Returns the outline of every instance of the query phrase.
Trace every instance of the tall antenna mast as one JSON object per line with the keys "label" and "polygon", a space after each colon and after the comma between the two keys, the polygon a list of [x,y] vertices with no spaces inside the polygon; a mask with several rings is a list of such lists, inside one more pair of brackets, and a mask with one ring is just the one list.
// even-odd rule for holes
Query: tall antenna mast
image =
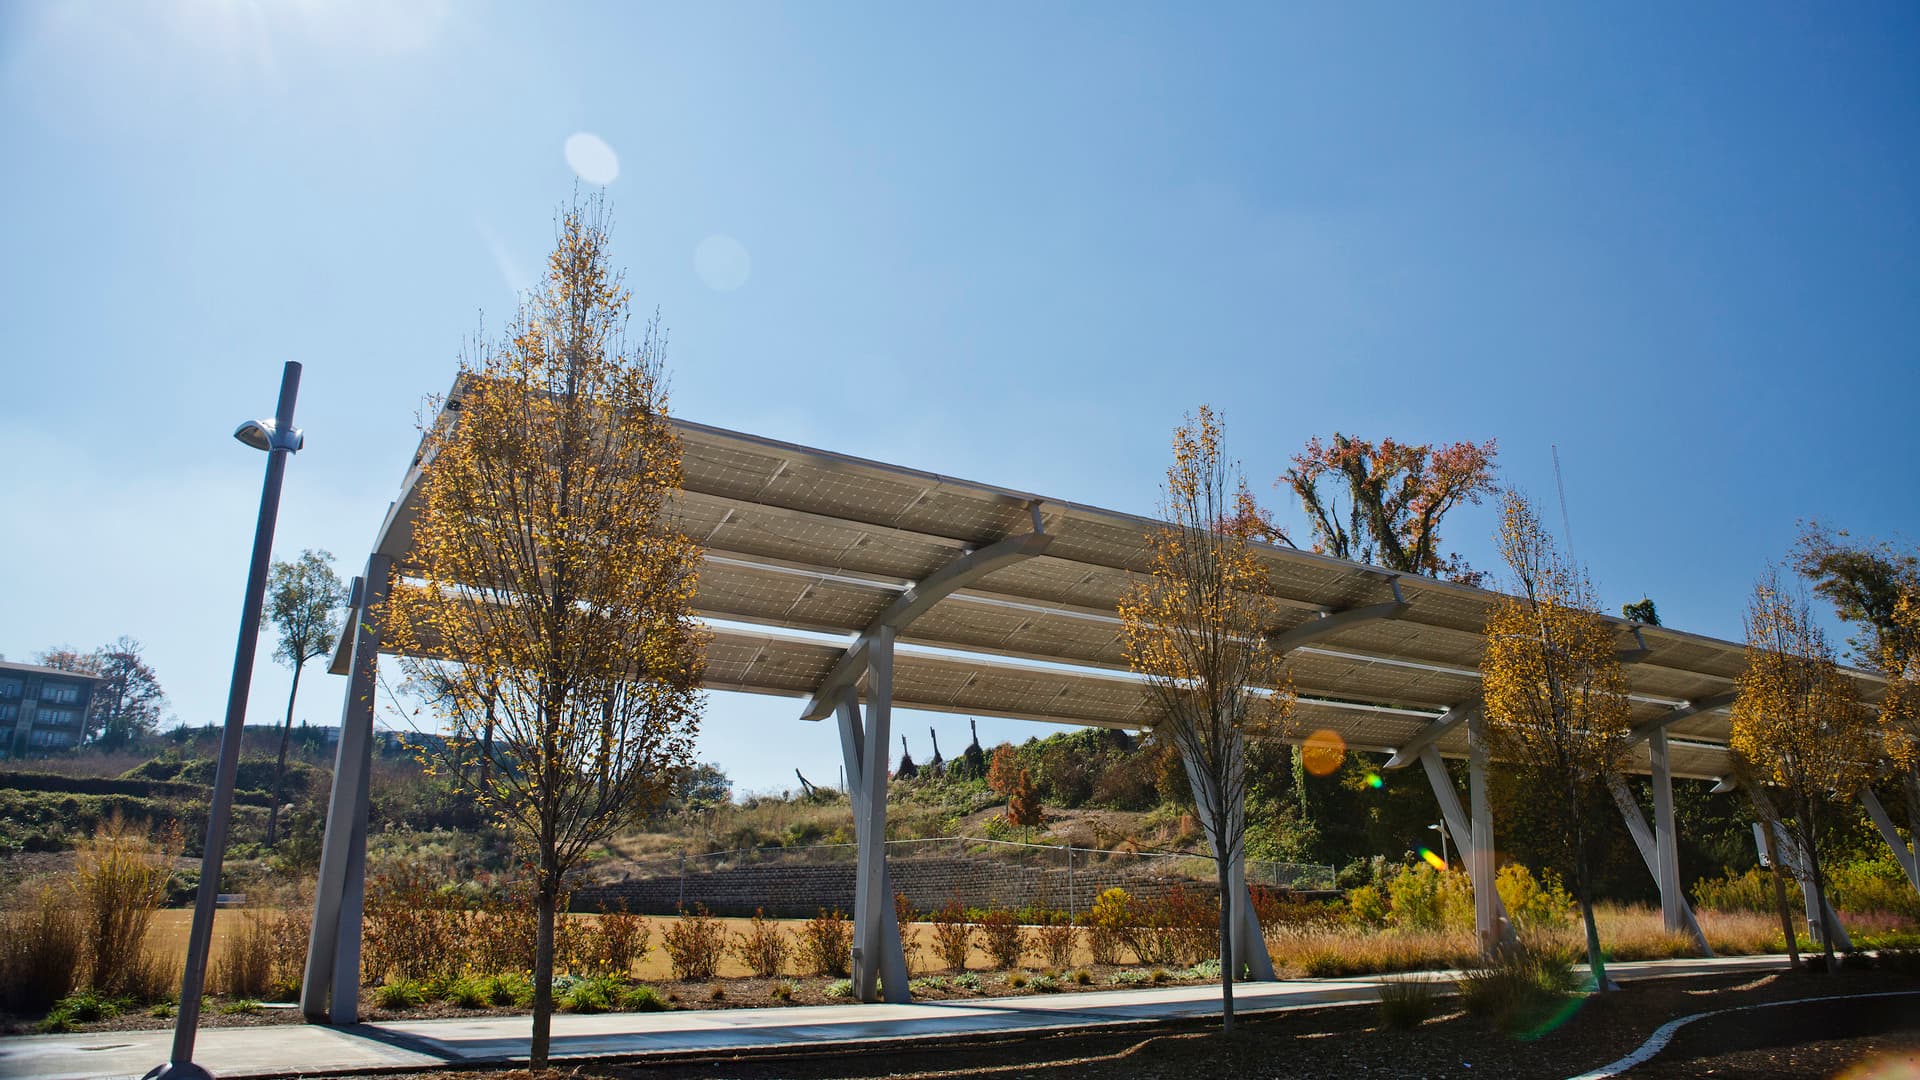
{"label": "tall antenna mast", "polygon": [[1552,444],[1552,458],[1563,528],[1563,541],[1566,545],[1569,562],[1573,561],[1574,555],[1567,509],[1567,504],[1560,462],[1557,451],[1557,444]]}

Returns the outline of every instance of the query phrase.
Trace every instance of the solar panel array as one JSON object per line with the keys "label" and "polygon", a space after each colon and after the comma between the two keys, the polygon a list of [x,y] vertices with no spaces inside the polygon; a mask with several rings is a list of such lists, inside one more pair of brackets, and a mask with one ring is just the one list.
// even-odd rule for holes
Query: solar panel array
{"label": "solar panel array", "polygon": [[[686,532],[706,548],[695,608],[715,624],[706,684],[712,688],[809,698],[860,632],[905,591],[972,550],[1033,529],[1035,512],[1052,541],[1044,553],[1000,567],[948,596],[898,632],[893,699],[898,707],[1095,726],[1143,728],[1154,721],[1144,686],[1126,670],[1116,606],[1130,582],[1148,571],[1150,519],[841,455],[675,419],[683,447],[683,485],[674,507]],[[1485,619],[1497,593],[1407,574],[1396,581],[1407,608],[1397,619],[1354,623],[1287,655],[1301,733],[1329,728],[1356,749],[1391,750],[1404,744],[1446,710],[1477,698]],[[1639,658],[1629,666],[1635,723],[1656,721],[1680,706],[1729,691],[1744,662],[1740,644],[1616,621],[1619,649]],[[1393,600],[1393,576],[1371,567],[1275,545],[1259,546],[1284,631],[1331,612]],[[1676,720],[1670,728],[1673,774],[1712,779],[1728,772],[1725,707]],[[423,472],[416,461],[402,497],[389,514],[376,547],[405,574]],[[1449,757],[1466,754],[1463,726],[1435,742]],[[1879,684],[1858,674],[1865,695],[1877,700]],[[1643,743],[1632,766],[1648,767]],[[334,669],[345,671],[344,641]]]}

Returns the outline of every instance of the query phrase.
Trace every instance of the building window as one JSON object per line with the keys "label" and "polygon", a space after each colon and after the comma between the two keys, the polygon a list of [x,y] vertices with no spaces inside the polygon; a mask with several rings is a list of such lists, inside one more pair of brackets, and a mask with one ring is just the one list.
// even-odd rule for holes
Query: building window
{"label": "building window", "polygon": [[67,732],[55,730],[34,730],[30,737],[31,745],[44,747],[65,746],[71,742],[71,736]]}
{"label": "building window", "polygon": [[48,683],[42,686],[40,698],[44,702],[67,703],[78,702],[79,690],[77,686],[70,684],[62,684]]}
{"label": "building window", "polygon": [[22,680],[16,677],[8,677],[0,676],[0,698],[15,698],[21,696],[22,688]]}
{"label": "building window", "polygon": [[77,715],[75,710],[50,708],[42,707],[36,713],[34,721],[36,725],[57,726],[64,726],[70,724]]}
{"label": "building window", "polygon": [[9,721],[17,718],[19,711],[19,706],[16,704],[0,704],[0,721]]}

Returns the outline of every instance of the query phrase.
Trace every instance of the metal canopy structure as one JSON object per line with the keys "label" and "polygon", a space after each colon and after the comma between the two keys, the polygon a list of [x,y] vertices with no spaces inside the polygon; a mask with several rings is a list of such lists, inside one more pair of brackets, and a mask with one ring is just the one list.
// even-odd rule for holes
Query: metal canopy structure
{"label": "metal canopy structure", "polygon": [[[888,720],[893,707],[1138,730],[1154,725],[1150,696],[1125,664],[1117,605],[1130,582],[1149,572],[1149,542],[1157,520],[674,419],[683,450],[683,490],[671,503],[685,532],[706,548],[694,607],[713,629],[705,676],[708,688],[794,697],[804,720],[838,719],[862,852],[856,928],[856,990],[870,1001],[879,969],[894,970],[900,946],[875,838],[884,836]],[[1256,546],[1280,620],[1267,630],[1298,693],[1298,735],[1331,730],[1350,748],[1391,754],[1388,769],[1423,762],[1473,877],[1481,941],[1490,950],[1507,932],[1494,889],[1485,739],[1477,737],[1484,626],[1499,593],[1267,544]],[[1739,643],[1613,619],[1631,687],[1637,743],[1627,768],[1652,775],[1656,818],[1650,831],[1635,804],[1621,803],[1661,888],[1669,929],[1697,929],[1680,892],[1670,777],[1718,780],[1731,774],[1728,711],[1745,652]],[[344,737],[329,825],[311,954],[304,1004],[309,1017],[323,1018],[333,970],[356,974],[359,910],[356,845],[364,845],[366,787]],[[411,533],[429,475],[418,454],[377,535],[360,596],[373,598],[416,569]],[[381,636],[357,605],[329,670],[353,676],[343,728],[371,724],[372,671]],[[1462,808],[1441,757],[1469,759],[1471,814]],[[1871,674],[1852,672],[1865,700],[1878,702],[1883,685]],[[460,385],[456,384],[437,423],[458,423]],[[1258,975],[1266,958],[1252,923],[1250,963]],[[352,1002],[335,1001],[333,1020],[352,1019]],[[887,996],[904,999],[903,979],[888,979]]]}
{"label": "metal canopy structure", "polygon": [[[1041,534],[1051,540],[972,575],[899,628],[893,700],[897,707],[1138,730],[1153,721],[1122,654],[1117,604],[1131,577],[1148,572],[1147,535],[1160,525],[1153,519],[833,453],[675,419],[683,447],[683,492],[674,505],[686,531],[707,548],[695,608],[717,624],[708,659],[710,688],[807,698],[806,719],[826,719],[833,702],[815,699],[853,641],[890,608],[962,558],[1013,538]],[[1352,748],[1392,753],[1412,742],[1448,710],[1477,698],[1485,616],[1500,594],[1273,545],[1258,545],[1283,621],[1271,629],[1278,640],[1338,622],[1286,654],[1304,730],[1332,729]],[[1714,780],[1726,775],[1729,695],[1745,660],[1742,644],[1616,620],[1633,694],[1635,727],[1667,733],[1676,776]],[[411,525],[424,491],[417,461],[377,537],[374,553],[391,558],[402,577],[411,570]],[[1443,756],[1467,757],[1467,727],[1457,724],[1432,741]],[[1339,622],[1333,616],[1395,605],[1394,615]],[[1855,672],[1864,698],[1877,702],[1882,686],[1875,676]],[[343,634],[330,671],[346,674],[352,640]],[[1632,764],[1640,772],[1651,767],[1643,746]]]}

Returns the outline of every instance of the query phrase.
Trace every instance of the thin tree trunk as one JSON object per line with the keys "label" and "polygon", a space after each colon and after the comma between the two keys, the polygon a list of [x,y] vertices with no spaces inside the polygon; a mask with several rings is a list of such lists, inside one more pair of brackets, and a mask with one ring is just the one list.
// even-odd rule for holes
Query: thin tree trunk
{"label": "thin tree trunk", "polygon": [[[1222,1034],[1229,1036],[1233,1033],[1234,1009],[1234,962],[1232,911],[1233,907],[1230,889],[1231,873],[1229,857],[1223,856],[1217,859],[1220,906],[1220,968],[1222,983]],[[1231,851],[1230,847],[1222,842],[1218,851]]]}
{"label": "thin tree trunk", "polygon": [[1590,972],[1596,992],[1603,993],[1611,989],[1605,968],[1605,961],[1601,950],[1592,896],[1591,868],[1584,841],[1584,830],[1576,828],[1576,842],[1582,846],[1576,856],[1577,884],[1583,917]]}
{"label": "thin tree trunk", "polygon": [[1795,932],[1784,885],[1784,876],[1775,841],[1772,822],[1763,818],[1761,829],[1764,850],[1770,867],[1777,910],[1783,930],[1783,935],[1790,958],[1790,968],[1796,970],[1800,967],[1800,960]]}
{"label": "thin tree trunk", "polygon": [[1825,877],[1818,853],[1814,846],[1814,831],[1810,823],[1800,830],[1800,841],[1805,851],[1815,900],[1813,908],[1819,915],[1821,944],[1826,971],[1831,974],[1838,969],[1833,942],[1833,928],[1829,914],[1830,909],[1826,900]]}
{"label": "thin tree trunk", "polygon": [[292,723],[300,678],[303,665],[295,665],[293,672],[293,678],[280,742],[265,844],[271,849],[275,844],[277,835],[277,821],[283,796],[284,776]]}
{"label": "thin tree trunk", "polygon": [[549,884],[550,876],[543,867],[541,882],[537,894],[537,913],[538,917],[534,971],[534,993],[529,1068],[537,1072],[547,1066],[549,1056],[553,1002],[552,990],[555,943],[555,919],[556,897]]}

